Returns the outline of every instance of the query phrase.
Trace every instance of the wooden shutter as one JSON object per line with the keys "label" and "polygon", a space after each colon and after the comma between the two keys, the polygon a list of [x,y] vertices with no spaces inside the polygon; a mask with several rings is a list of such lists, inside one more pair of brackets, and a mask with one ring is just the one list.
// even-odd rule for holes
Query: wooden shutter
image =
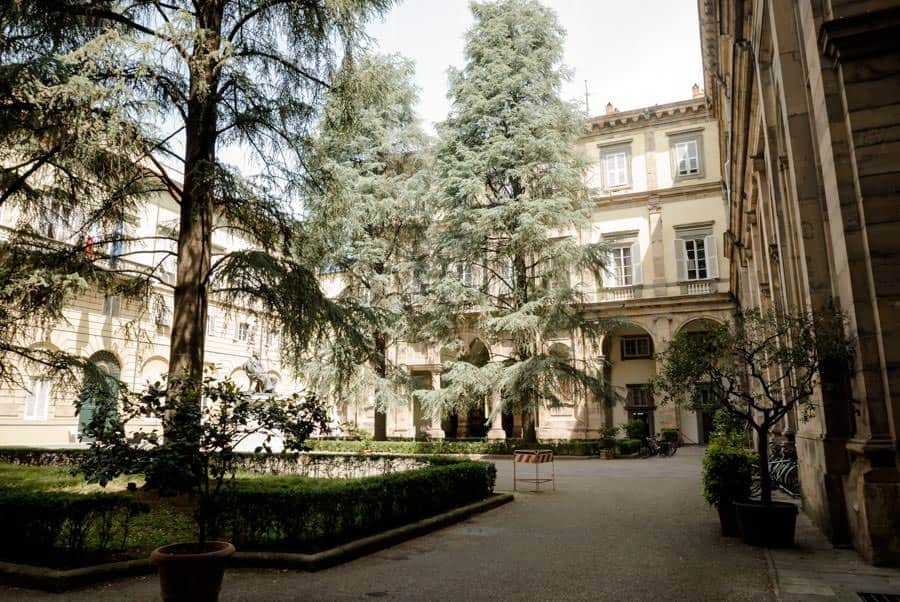
{"label": "wooden shutter", "polygon": [[603,272],[603,284],[604,288],[610,288],[615,287],[616,283],[615,276],[615,260],[612,252],[606,253],[607,263]]}
{"label": "wooden shutter", "polygon": [[718,258],[716,238],[713,234],[705,237],[704,241],[706,265],[707,265],[707,276],[711,279],[716,279],[719,277],[718,262]]}
{"label": "wooden shutter", "polygon": [[675,239],[674,244],[674,249],[676,268],[676,278],[679,283],[687,280],[687,258],[685,240],[683,239]]}
{"label": "wooden shutter", "polygon": [[634,242],[630,248],[632,273],[632,284],[639,285],[643,283],[641,250],[639,242]]}

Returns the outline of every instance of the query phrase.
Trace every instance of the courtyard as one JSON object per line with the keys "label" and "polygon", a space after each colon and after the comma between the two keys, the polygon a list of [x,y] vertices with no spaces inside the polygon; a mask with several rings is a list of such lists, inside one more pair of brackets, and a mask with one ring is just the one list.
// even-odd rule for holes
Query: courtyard
{"label": "courtyard", "polygon": [[[381,598],[397,600],[727,600],[773,600],[764,551],[720,536],[717,516],[699,495],[702,447],[686,447],[670,458],[608,461],[597,459],[557,460],[557,490],[539,493],[519,492],[514,502],[464,522],[339,566],[314,573],[273,570],[231,570],[226,573],[221,600],[343,600]],[[9,600],[157,600],[159,593],[157,578],[153,575],[108,583],[56,595],[24,589],[0,589],[0,597]],[[512,465],[509,459],[498,459],[497,491],[512,491]]]}

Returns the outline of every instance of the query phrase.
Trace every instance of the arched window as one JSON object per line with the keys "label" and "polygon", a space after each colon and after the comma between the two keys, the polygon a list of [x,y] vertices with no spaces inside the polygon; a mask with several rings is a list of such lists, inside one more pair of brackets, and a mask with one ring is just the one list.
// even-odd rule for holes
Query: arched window
{"label": "arched window", "polygon": [[107,351],[100,351],[93,354],[89,359],[95,369],[86,371],[80,394],[80,409],[78,415],[78,424],[80,439],[86,442],[94,441],[95,434],[91,432],[91,424],[100,404],[106,400],[111,403],[110,411],[115,413],[116,409],[115,401],[118,393],[118,382],[121,372],[121,366],[116,356]]}

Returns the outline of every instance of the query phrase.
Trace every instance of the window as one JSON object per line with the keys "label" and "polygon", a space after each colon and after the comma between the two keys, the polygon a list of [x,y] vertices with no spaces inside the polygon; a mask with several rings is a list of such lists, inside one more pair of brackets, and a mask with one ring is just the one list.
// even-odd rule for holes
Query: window
{"label": "window", "polygon": [[51,390],[51,381],[40,378],[31,378],[29,380],[25,405],[24,420],[46,420],[48,416],[48,409]]}
{"label": "window", "polygon": [[637,335],[635,336],[625,336],[621,338],[621,357],[623,360],[632,359],[644,359],[652,357],[652,343],[650,337],[645,335]]}
{"label": "window", "polygon": [[50,201],[41,215],[38,222],[38,232],[48,238],[62,240],[66,238],[71,232],[71,208],[65,206],[58,201]]}
{"label": "window", "polygon": [[627,395],[626,400],[626,406],[630,408],[650,408],[654,406],[649,387],[644,384],[630,384],[626,386]]}
{"label": "window", "polygon": [[249,342],[250,336],[250,327],[249,323],[245,322],[237,322],[235,332],[235,341]]}
{"label": "window", "polygon": [[207,321],[206,334],[207,337],[215,336],[216,330],[216,319],[214,314],[210,312],[207,317]]}
{"label": "window", "polygon": [[675,170],[676,176],[681,177],[695,175],[700,175],[700,169],[699,146],[697,138],[674,143],[673,147],[675,155]]}
{"label": "window", "polygon": [[604,188],[608,190],[618,188],[622,188],[629,185],[628,161],[628,152],[624,149],[617,149],[604,152],[602,159],[604,182]]}
{"label": "window", "polygon": [[630,242],[613,243],[610,248],[609,263],[604,279],[604,287],[609,288],[635,286],[642,284],[641,248],[639,242]]}
{"label": "window", "polygon": [[271,327],[267,330],[266,337],[266,346],[271,349],[278,348],[280,340],[280,335],[278,331]]}
{"label": "window", "polygon": [[104,316],[111,317],[116,317],[120,315],[121,298],[116,295],[105,295],[103,301],[103,307],[102,311]]}
{"label": "window", "polygon": [[498,295],[502,297],[510,295],[513,291],[515,285],[514,276],[513,262],[512,258],[500,258],[499,260],[500,264],[498,272],[499,276],[498,281]]}
{"label": "window", "polygon": [[702,229],[692,228],[676,228],[675,255],[677,278],[679,282],[713,279],[718,278],[718,257],[716,239],[711,233],[711,225]]}
{"label": "window", "polygon": [[708,275],[705,246],[704,239],[689,239],[685,241],[686,258],[687,280],[695,280],[706,279]]}
{"label": "window", "polygon": [[465,262],[456,263],[456,273],[459,280],[464,286],[472,288],[479,286],[479,279],[480,271],[477,266]]}
{"label": "window", "polygon": [[670,149],[672,176],[675,181],[682,179],[698,178],[703,176],[703,144],[702,140],[703,128],[693,128],[693,129],[666,133],[670,138]]}
{"label": "window", "polygon": [[630,246],[623,246],[612,249],[612,267],[615,286],[628,286],[632,285],[633,281],[631,250]]}

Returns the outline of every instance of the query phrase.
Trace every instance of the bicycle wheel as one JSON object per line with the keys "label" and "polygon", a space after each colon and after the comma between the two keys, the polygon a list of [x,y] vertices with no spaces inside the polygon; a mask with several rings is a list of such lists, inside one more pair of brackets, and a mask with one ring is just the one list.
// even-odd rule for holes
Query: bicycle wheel
{"label": "bicycle wheel", "polygon": [[797,465],[792,465],[784,473],[780,484],[783,491],[788,494],[794,497],[800,497],[801,491]]}
{"label": "bicycle wheel", "polygon": [[675,452],[676,454],[678,448],[678,444],[676,443],[670,443],[669,446],[668,454],[670,457],[675,455]]}
{"label": "bicycle wheel", "polygon": [[756,465],[753,465],[751,472],[751,482],[750,493],[751,497],[759,497],[761,493],[761,481],[758,468]]}
{"label": "bicycle wheel", "polygon": [[642,458],[647,458],[651,455],[649,447],[645,446],[641,446],[640,450],[639,451],[639,456]]}

